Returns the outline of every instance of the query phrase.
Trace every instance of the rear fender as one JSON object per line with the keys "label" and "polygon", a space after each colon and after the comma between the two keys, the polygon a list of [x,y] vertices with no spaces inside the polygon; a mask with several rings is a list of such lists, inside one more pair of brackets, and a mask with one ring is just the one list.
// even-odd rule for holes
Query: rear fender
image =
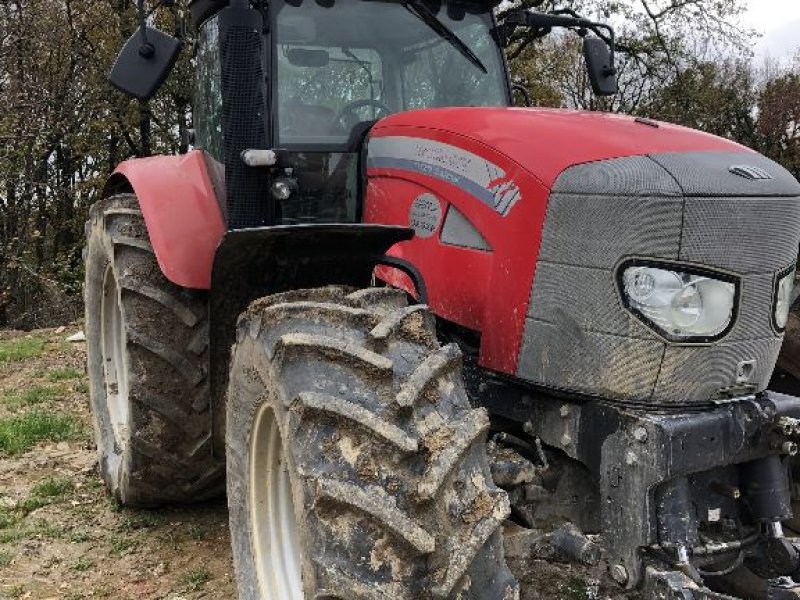
{"label": "rear fender", "polygon": [[268,295],[292,290],[337,285],[345,285],[362,288],[371,284],[374,269],[392,246],[413,236],[413,231],[405,227],[359,224],[277,226],[226,232],[214,258],[210,302],[210,339],[212,416],[215,454],[224,454],[225,416],[225,392],[227,387],[230,350],[236,338],[236,324],[239,316],[253,300]]}
{"label": "rear fender", "polygon": [[215,252],[225,233],[226,227],[204,153],[197,150],[181,156],[162,156],[134,159],[121,163],[107,183],[104,196],[108,196],[120,189],[130,188],[137,197],[158,263],[165,277],[178,286],[196,289],[209,289]]}

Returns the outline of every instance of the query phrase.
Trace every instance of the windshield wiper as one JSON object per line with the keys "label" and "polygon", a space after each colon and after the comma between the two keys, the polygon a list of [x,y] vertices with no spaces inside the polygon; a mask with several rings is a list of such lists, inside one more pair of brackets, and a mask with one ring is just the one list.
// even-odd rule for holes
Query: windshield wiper
{"label": "windshield wiper", "polygon": [[487,69],[475,53],[452,31],[445,25],[419,0],[407,0],[402,4],[407,10],[426,24],[439,36],[446,41],[457,50],[471,63],[484,73],[488,73]]}

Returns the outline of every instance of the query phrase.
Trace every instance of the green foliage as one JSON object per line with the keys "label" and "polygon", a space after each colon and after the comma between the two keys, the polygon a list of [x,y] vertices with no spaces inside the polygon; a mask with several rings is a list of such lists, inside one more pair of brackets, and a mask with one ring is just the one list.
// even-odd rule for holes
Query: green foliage
{"label": "green foliage", "polygon": [[62,479],[48,478],[34,485],[31,494],[34,496],[47,499],[58,499],[70,494],[74,491],[74,484],[69,479]]}
{"label": "green foliage", "polygon": [[181,576],[180,581],[181,584],[186,587],[187,591],[196,591],[212,579],[212,574],[205,568],[201,567],[187,572]]}
{"label": "green foliage", "polygon": [[54,369],[47,374],[47,379],[52,382],[58,382],[68,380],[80,379],[84,375],[80,370],[73,367],[66,367],[64,368]]}
{"label": "green foliage", "polygon": [[110,554],[113,556],[121,556],[130,552],[137,546],[137,542],[129,537],[117,535],[113,535],[109,538],[110,550]]}
{"label": "green foliage", "polygon": [[85,572],[91,569],[95,564],[93,560],[85,556],[81,556],[71,567],[72,570],[78,572]]}
{"label": "green foliage", "polygon": [[2,400],[8,410],[15,411],[21,408],[40,405],[56,398],[58,394],[58,390],[50,387],[42,386],[37,386],[23,391],[8,392],[2,395]]}
{"label": "green foliage", "polygon": [[[105,78],[122,45],[137,27],[136,2],[103,0],[27,0],[23,3],[0,3],[0,172],[0,326],[31,327],[67,322],[80,314],[81,300],[83,229],[89,206],[98,199],[106,178],[120,161],[135,156],[146,156],[154,153],[173,154],[178,150],[177,124],[188,115],[191,52],[184,49],[174,77],[146,107],[112,89]],[[156,19],[164,31],[175,32],[177,11],[160,10]]]}
{"label": "green foliage", "polygon": [[10,565],[13,559],[13,555],[7,551],[0,551],[0,569],[1,569]]}
{"label": "green foliage", "polygon": [[16,455],[25,452],[38,443],[44,441],[57,442],[78,439],[82,437],[84,433],[80,424],[74,417],[36,410],[23,415],[4,418],[0,419],[0,454]]}
{"label": "green foliage", "polygon": [[164,517],[156,512],[150,511],[131,512],[122,517],[121,527],[126,530],[130,531],[142,529],[151,529],[160,526],[164,521]]}
{"label": "green foliage", "polygon": [[45,340],[38,337],[18,337],[0,341],[0,363],[15,362],[38,357],[43,354],[45,347]]}

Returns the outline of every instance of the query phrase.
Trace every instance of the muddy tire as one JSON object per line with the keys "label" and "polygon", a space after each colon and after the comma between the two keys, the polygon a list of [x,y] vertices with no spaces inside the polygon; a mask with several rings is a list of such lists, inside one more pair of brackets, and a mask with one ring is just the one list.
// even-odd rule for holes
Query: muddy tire
{"label": "muddy tire", "polygon": [[224,464],[212,457],[211,449],[208,381],[207,376],[208,330],[206,293],[176,287],[163,276],[154,255],[136,198],[128,193],[101,201],[91,208],[87,229],[85,297],[89,384],[100,470],[108,489],[121,503],[131,506],[153,506],[166,503],[201,501],[224,493]]}
{"label": "muddy tire", "polygon": [[239,320],[231,369],[226,422],[228,489],[231,532],[240,599],[414,600],[419,598],[501,600],[518,598],[518,587],[504,560],[500,526],[510,511],[507,495],[493,485],[484,446],[489,423],[485,410],[470,408],[462,381],[460,353],[455,346],[439,347],[431,315],[421,306],[408,306],[404,295],[394,290],[324,288],[272,296],[255,302]]}

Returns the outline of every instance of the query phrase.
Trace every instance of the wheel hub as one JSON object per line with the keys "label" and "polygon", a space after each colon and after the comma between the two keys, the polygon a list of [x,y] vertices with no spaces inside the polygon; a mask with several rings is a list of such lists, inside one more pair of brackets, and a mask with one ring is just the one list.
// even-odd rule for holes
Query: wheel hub
{"label": "wheel hub", "polygon": [[262,598],[269,600],[303,600],[302,577],[300,547],[290,481],[280,432],[274,412],[269,406],[263,406],[254,419],[250,449],[249,489],[253,544],[258,581]]}
{"label": "wheel hub", "polygon": [[110,265],[104,275],[101,311],[101,325],[102,351],[106,400],[109,417],[113,431],[117,448],[121,448],[128,435],[129,407],[129,390],[127,372],[125,365],[126,337],[120,300],[120,292]]}

